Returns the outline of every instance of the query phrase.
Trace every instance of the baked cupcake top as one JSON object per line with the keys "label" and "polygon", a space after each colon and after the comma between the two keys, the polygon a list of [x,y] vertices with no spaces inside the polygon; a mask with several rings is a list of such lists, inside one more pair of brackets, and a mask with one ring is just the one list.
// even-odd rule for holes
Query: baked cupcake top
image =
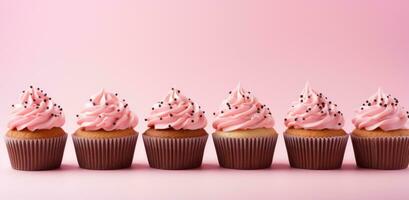
{"label": "baked cupcake top", "polygon": [[19,130],[27,129],[30,131],[50,129],[63,126],[65,122],[65,118],[62,107],[53,102],[51,97],[50,97],[41,89],[30,86],[30,88],[23,91],[18,103],[12,105],[12,110],[11,119],[8,124],[8,128],[12,130],[14,129]]}
{"label": "baked cupcake top", "polygon": [[191,99],[186,97],[182,94],[180,90],[172,88],[163,100],[153,105],[152,110],[149,116],[144,120],[148,122],[148,127],[156,129],[169,129],[169,128],[177,130],[192,130],[203,129],[207,124],[207,120],[205,116],[205,112],[201,110],[201,108],[198,104],[194,103]]}
{"label": "baked cupcake top", "polygon": [[384,131],[389,131],[401,129],[407,129],[407,123],[409,116],[409,112],[404,110],[404,108],[399,105],[398,99],[386,94],[379,88],[378,91],[367,100],[362,105],[356,112],[356,114],[352,121],[356,128],[371,131],[379,128]]}
{"label": "baked cupcake top", "polygon": [[271,115],[269,108],[259,102],[257,98],[253,96],[252,92],[246,91],[239,83],[234,90],[229,92],[229,96],[224,100],[216,113],[213,113],[216,117],[213,123],[213,127],[218,131],[226,131],[243,130],[263,128],[273,128],[274,124],[274,121]]}
{"label": "baked cupcake top", "polygon": [[117,93],[114,94],[103,89],[97,94],[91,97],[81,112],[77,116],[77,124],[86,131],[90,131],[103,130],[105,131],[122,130],[136,127],[138,120],[137,116],[130,110],[128,104],[125,99],[120,100]]}
{"label": "baked cupcake top", "polygon": [[338,106],[321,93],[318,92],[311,88],[308,82],[307,82],[304,89],[301,94],[298,101],[294,102],[292,106],[288,112],[286,117],[284,120],[285,126],[289,128],[297,128],[315,130],[319,130],[328,129],[335,130],[342,129],[344,122],[343,113],[338,110]]}

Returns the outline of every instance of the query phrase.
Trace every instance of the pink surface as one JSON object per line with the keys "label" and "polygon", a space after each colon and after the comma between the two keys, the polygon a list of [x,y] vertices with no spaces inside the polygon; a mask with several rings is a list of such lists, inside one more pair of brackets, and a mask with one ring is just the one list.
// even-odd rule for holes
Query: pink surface
{"label": "pink surface", "polygon": [[[172,87],[177,87],[203,107],[209,120],[214,120],[210,113],[215,111],[230,89],[240,82],[270,108],[276,123],[275,128],[280,132],[284,131],[283,120],[292,101],[298,98],[306,80],[337,103],[346,120],[345,130],[351,131],[353,111],[374,91],[380,86],[387,92],[400,99],[401,105],[409,107],[409,96],[407,83],[409,72],[409,2],[404,0],[385,1],[381,0],[343,1],[320,0],[312,1],[239,1],[217,0],[198,1],[194,0],[98,1],[26,1],[0,0],[0,89],[2,93],[0,111],[0,128],[5,133],[10,107],[16,101],[19,93],[31,84],[45,88],[52,97],[63,106],[67,122],[64,128],[71,133],[76,129],[75,116],[90,95],[102,88],[117,92],[130,103],[130,108],[142,119],[148,115],[152,104],[158,101]],[[340,199],[403,199],[409,196],[407,188],[408,170],[388,171],[356,170],[350,143],[347,148],[344,169],[335,171],[313,171],[289,169],[283,140],[280,136],[276,151],[273,167],[267,170],[253,171],[239,171],[218,169],[213,144],[209,141],[205,154],[203,169],[187,171],[165,171],[148,169],[142,142],[138,141],[133,169],[114,171],[90,171],[78,169],[71,140],[68,143],[62,169],[58,171],[42,172],[18,172],[10,168],[4,143],[0,143],[0,195],[1,199],[74,199],[105,199],[118,195],[125,199],[190,199],[194,197],[209,199],[213,197],[243,199],[254,197],[261,199],[281,198],[296,199],[324,199],[331,196]],[[137,127],[137,131],[143,131],[147,124],[141,120]],[[213,131],[209,122],[207,130]]]}

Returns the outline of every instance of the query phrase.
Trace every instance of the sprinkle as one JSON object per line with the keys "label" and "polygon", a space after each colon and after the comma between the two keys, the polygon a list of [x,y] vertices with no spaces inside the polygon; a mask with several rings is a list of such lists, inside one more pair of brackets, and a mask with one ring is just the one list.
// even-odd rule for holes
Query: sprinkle
{"label": "sprinkle", "polygon": [[225,111],[221,111],[222,115],[224,112]]}
{"label": "sprinkle", "polygon": [[117,109],[117,112],[120,112],[120,109]]}
{"label": "sprinkle", "polygon": [[152,107],[152,110],[154,110],[154,107]]}
{"label": "sprinkle", "polygon": [[231,92],[233,91],[229,91],[229,94],[233,93]]}
{"label": "sprinkle", "polygon": [[92,99],[89,99],[90,102],[92,102]]}
{"label": "sprinkle", "polygon": [[30,88],[33,88],[32,84],[31,86],[30,84]]}
{"label": "sprinkle", "polygon": [[363,106],[362,108],[361,106],[361,110],[364,110]]}
{"label": "sprinkle", "polygon": [[115,121],[114,123],[113,121],[113,125],[116,125]]}
{"label": "sprinkle", "polygon": [[168,108],[173,109],[173,107],[171,106]]}
{"label": "sprinkle", "polygon": [[146,119],[145,117],[144,121],[148,121],[147,117]]}
{"label": "sprinkle", "polygon": [[235,106],[235,109],[238,109],[238,106]]}
{"label": "sprinkle", "polygon": [[180,90],[177,90],[177,93],[180,93]]}
{"label": "sprinkle", "polygon": [[162,117],[160,117],[160,120],[162,120]]}
{"label": "sprinkle", "polygon": [[168,127],[171,128],[173,127],[169,124]]}
{"label": "sprinkle", "polygon": [[287,121],[287,118],[284,118],[284,121]]}
{"label": "sprinkle", "polygon": [[305,120],[304,116],[302,119],[303,120]]}
{"label": "sprinkle", "polygon": [[192,123],[194,123],[194,120],[191,120]]}
{"label": "sprinkle", "polygon": [[171,88],[171,90],[174,90],[174,88]]}
{"label": "sprinkle", "polygon": [[77,117],[79,117],[78,113],[76,116]]}
{"label": "sprinkle", "polygon": [[213,111],[213,115],[216,115],[215,111],[214,113]]}
{"label": "sprinkle", "polygon": [[303,103],[303,100],[301,98],[300,102]]}
{"label": "sprinkle", "polygon": [[296,121],[299,119],[297,118],[293,119]]}
{"label": "sprinkle", "polygon": [[106,106],[108,106],[108,103],[105,103]]}
{"label": "sprinkle", "polygon": [[27,106],[24,106],[24,108],[27,108]]}
{"label": "sprinkle", "polygon": [[336,115],[338,114],[334,114],[334,117],[338,116]]}
{"label": "sprinkle", "polygon": [[387,104],[384,104],[385,109],[387,106]]}
{"label": "sprinkle", "polygon": [[203,117],[203,115],[199,115],[199,117]]}
{"label": "sprinkle", "polygon": [[173,117],[173,115],[174,114],[170,113],[170,117]]}
{"label": "sprinkle", "polygon": [[267,118],[267,116],[264,116],[264,118]]}
{"label": "sprinkle", "polygon": [[161,104],[159,104],[158,106],[160,109],[161,105]]}
{"label": "sprinkle", "polygon": [[338,123],[339,126],[341,126],[341,123]]}
{"label": "sprinkle", "polygon": [[174,98],[174,101],[177,101],[177,98]]}
{"label": "sprinkle", "polygon": [[300,98],[303,98],[303,95],[300,95]]}

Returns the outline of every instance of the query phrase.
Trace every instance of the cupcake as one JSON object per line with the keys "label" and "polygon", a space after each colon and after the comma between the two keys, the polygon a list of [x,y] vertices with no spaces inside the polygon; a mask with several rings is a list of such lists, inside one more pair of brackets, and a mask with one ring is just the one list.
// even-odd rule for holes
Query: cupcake
{"label": "cupcake", "polygon": [[322,94],[317,92],[311,88],[308,82],[300,96],[298,101],[294,102],[288,113],[286,118],[284,119],[287,129],[284,133],[284,137],[290,164],[292,168],[313,169],[321,170],[330,169],[336,169],[341,167],[348,138],[348,136],[342,128],[344,123],[343,113],[338,110],[338,106]]}
{"label": "cupcake", "polygon": [[409,130],[407,126],[407,122],[409,117],[409,112],[404,110],[399,104],[398,99],[386,94],[379,88],[378,92],[365,101],[360,108],[356,111],[356,115],[352,121],[356,128],[351,135],[357,166],[362,168],[383,169],[403,169],[408,167],[409,161]]}
{"label": "cupcake", "polygon": [[12,117],[8,124],[9,130],[5,136],[5,140],[11,164],[14,169],[27,171],[48,170],[59,168],[63,157],[67,136],[66,132],[61,128],[65,122],[63,110],[60,105],[55,104],[49,96],[41,89],[30,86],[30,88],[23,91],[18,103],[12,106]]}
{"label": "cupcake", "polygon": [[173,170],[197,168],[201,166],[204,151],[208,135],[204,129],[207,123],[204,111],[201,111],[201,107],[190,99],[181,94],[181,91],[173,88],[162,101],[160,101],[153,106],[150,114],[146,119],[149,128],[144,132],[143,137],[145,147],[150,167],[160,169],[166,169]]}
{"label": "cupcake", "polygon": [[77,116],[77,123],[80,127],[72,136],[79,165],[81,168],[99,170],[106,170],[127,168],[131,166],[138,134],[134,129],[138,122],[137,116],[130,110],[127,102],[118,98],[118,94],[114,94],[103,90],[88,100],[84,108]]}
{"label": "cupcake", "polygon": [[259,102],[257,98],[251,93],[242,88],[240,84],[232,91],[230,91],[228,97],[222,103],[218,111],[214,113],[215,119],[212,125],[217,130],[212,134],[219,163],[221,167],[235,169],[255,169],[268,168],[272,165],[273,156],[278,135],[273,128],[274,122],[269,108]]}

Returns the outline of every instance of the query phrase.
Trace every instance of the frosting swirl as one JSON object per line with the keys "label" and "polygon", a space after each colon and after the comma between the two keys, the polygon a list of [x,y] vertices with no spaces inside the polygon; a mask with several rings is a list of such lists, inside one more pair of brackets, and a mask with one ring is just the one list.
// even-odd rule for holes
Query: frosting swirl
{"label": "frosting swirl", "polygon": [[337,109],[337,104],[335,104],[322,94],[317,92],[311,88],[308,82],[307,82],[303,91],[300,96],[299,101],[293,103],[284,120],[286,127],[291,128],[298,128],[316,130],[330,129],[337,130],[342,128],[344,124],[344,120],[342,112]]}
{"label": "frosting swirl", "polygon": [[222,103],[217,113],[213,113],[216,117],[213,123],[214,128],[219,131],[227,131],[242,130],[262,128],[272,128],[274,125],[274,121],[271,115],[270,109],[265,106],[267,105],[262,105],[251,93],[242,88],[240,84],[233,90],[229,92],[229,96]]}
{"label": "frosting swirl", "polygon": [[18,103],[12,105],[12,115],[11,119],[8,124],[8,129],[13,129],[22,130],[26,128],[31,131],[47,129],[51,129],[55,127],[60,127],[64,125],[65,121],[65,117],[62,109],[60,105],[55,104],[49,96],[41,89],[30,86],[30,88],[23,91]]}
{"label": "frosting swirl", "polygon": [[148,127],[159,129],[165,129],[172,128],[176,130],[192,130],[203,129],[207,124],[207,120],[204,114],[206,112],[201,111],[201,107],[190,99],[181,94],[180,90],[173,88],[170,91],[163,100],[153,105],[150,115],[144,120],[148,122]]}
{"label": "frosting swirl", "polygon": [[408,128],[406,126],[409,116],[409,112],[407,111],[405,112],[403,107],[399,106],[399,102],[397,98],[394,98],[390,95],[386,95],[379,87],[378,91],[362,104],[361,108],[356,111],[356,114],[352,121],[356,128],[371,131],[379,128],[385,131],[395,130]]}
{"label": "frosting swirl", "polygon": [[102,129],[106,131],[121,130],[130,128],[134,128],[138,123],[138,119],[136,115],[129,109],[128,104],[125,99],[121,100],[118,98],[118,94],[114,94],[103,89],[97,94],[89,99],[89,102],[87,102],[84,109],[77,116],[77,124],[86,130],[89,131],[101,130]]}

